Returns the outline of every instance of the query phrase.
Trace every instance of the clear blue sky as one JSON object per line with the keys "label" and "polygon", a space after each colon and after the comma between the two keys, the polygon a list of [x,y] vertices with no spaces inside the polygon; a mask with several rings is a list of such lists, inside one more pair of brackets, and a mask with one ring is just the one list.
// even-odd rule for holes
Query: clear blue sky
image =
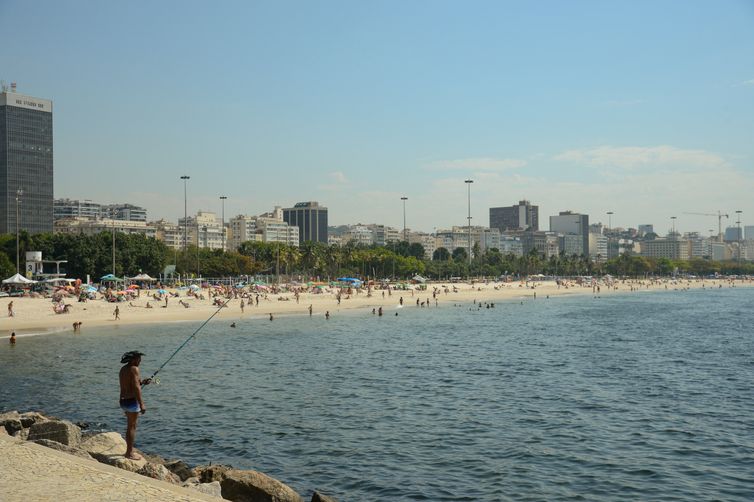
{"label": "clear blue sky", "polygon": [[182,174],[189,174],[189,210],[220,210],[219,195],[227,195],[226,215],[255,214],[304,200],[317,200],[329,207],[331,224],[377,222],[402,227],[401,196],[406,195],[408,227],[424,230],[465,224],[467,193],[463,179],[472,177],[472,222],[488,225],[488,207],[512,204],[525,197],[540,206],[541,221],[563,209],[589,213],[592,221],[606,221],[605,211],[613,210],[615,227],[651,223],[664,233],[674,214],[680,231],[716,229],[717,219],[682,213],[744,210],[743,222],[754,222],[754,1],[488,1],[133,2],[0,0],[0,79],[17,82],[20,93],[54,99],[56,197],[86,198],[106,202],[125,201],[145,205],[153,218],[183,215]]}

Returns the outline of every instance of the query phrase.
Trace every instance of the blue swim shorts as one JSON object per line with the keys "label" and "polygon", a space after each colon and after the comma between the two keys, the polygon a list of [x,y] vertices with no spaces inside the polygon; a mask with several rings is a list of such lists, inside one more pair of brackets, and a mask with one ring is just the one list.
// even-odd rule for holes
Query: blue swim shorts
{"label": "blue swim shorts", "polygon": [[136,398],[129,398],[125,399],[120,399],[119,403],[121,408],[124,412],[133,413],[139,413],[141,410],[138,402]]}

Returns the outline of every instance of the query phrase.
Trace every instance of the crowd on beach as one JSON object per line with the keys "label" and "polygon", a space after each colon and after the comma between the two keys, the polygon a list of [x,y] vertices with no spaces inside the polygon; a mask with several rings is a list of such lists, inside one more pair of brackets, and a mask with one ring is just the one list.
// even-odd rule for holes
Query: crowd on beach
{"label": "crowd on beach", "polygon": [[[480,299],[488,304],[505,299],[535,298],[548,298],[553,295],[590,294],[596,298],[609,292],[629,292],[748,286],[754,284],[753,277],[681,278],[616,278],[612,276],[560,278],[539,276],[519,278],[507,277],[502,280],[474,280],[463,282],[416,282],[397,284],[387,282],[329,283],[245,284],[197,284],[168,287],[160,282],[124,285],[103,284],[98,287],[77,282],[48,293],[31,293],[21,297],[9,298],[7,304],[8,320],[4,321],[8,330],[69,326],[54,320],[58,315],[75,316],[74,332],[80,332],[83,318],[90,325],[103,324],[108,321],[158,322],[166,320],[189,320],[206,318],[213,310],[222,309],[220,317],[238,321],[245,317],[262,315],[271,321],[279,314],[296,314],[321,315],[328,320],[334,312],[342,309],[363,308],[378,315],[379,309],[396,309],[412,304],[418,307],[437,307],[445,303],[479,303]],[[47,314],[39,308],[45,302],[52,302]]]}

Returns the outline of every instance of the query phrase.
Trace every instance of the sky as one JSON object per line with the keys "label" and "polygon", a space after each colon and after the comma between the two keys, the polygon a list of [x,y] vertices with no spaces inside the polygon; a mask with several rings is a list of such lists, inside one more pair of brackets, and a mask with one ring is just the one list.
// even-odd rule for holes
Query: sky
{"label": "sky", "polygon": [[329,208],[329,224],[380,223],[402,228],[405,195],[407,227],[428,232],[466,223],[469,194],[464,179],[471,179],[471,223],[489,225],[489,207],[510,206],[525,198],[540,207],[540,227],[547,230],[547,217],[568,210],[590,214],[590,221],[607,223],[610,210],[615,228],[651,223],[660,234],[669,230],[674,215],[678,231],[717,232],[717,217],[685,214],[727,212],[732,223],[741,209],[741,225],[754,224],[754,1],[466,1],[186,1],[134,2],[0,0],[0,80],[17,83],[19,93],[53,100],[55,196],[146,206],[150,219],[176,219],[184,214],[182,175],[187,175],[188,211],[221,211],[220,195],[227,196],[224,215],[256,214],[314,199]]}

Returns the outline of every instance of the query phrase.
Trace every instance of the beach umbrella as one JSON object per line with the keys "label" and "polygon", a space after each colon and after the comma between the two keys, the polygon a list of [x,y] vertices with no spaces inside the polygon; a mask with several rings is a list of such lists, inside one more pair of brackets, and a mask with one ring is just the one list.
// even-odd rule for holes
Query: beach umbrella
{"label": "beach umbrella", "polygon": [[139,289],[139,286],[135,284],[130,284],[132,285],[129,285],[127,289]]}
{"label": "beach umbrella", "polygon": [[159,294],[166,294],[167,292],[166,290],[162,289],[158,289],[157,292]]}
{"label": "beach umbrella", "polygon": [[195,284],[193,284],[189,286],[189,289],[193,290],[191,291],[196,291],[200,289],[200,287]]}

